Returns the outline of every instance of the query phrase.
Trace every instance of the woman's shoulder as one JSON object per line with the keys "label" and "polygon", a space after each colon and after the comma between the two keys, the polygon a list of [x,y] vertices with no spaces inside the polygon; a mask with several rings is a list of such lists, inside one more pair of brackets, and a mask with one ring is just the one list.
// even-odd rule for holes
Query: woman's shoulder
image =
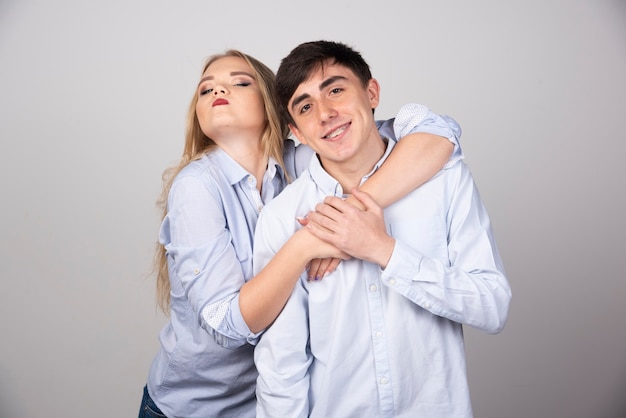
{"label": "woman's shoulder", "polygon": [[297,142],[291,138],[286,138],[284,145],[283,158],[285,166],[290,177],[293,179],[297,178],[308,166],[310,159],[316,153],[308,146]]}
{"label": "woman's shoulder", "polygon": [[210,159],[210,154],[203,154],[202,156],[196,159],[189,162],[186,166],[182,168],[177,177],[179,178],[188,177],[199,177],[204,173],[212,166],[216,165],[215,161],[211,157]]}
{"label": "woman's shoulder", "polygon": [[207,190],[213,193],[218,193],[219,186],[226,181],[220,179],[224,177],[220,172],[219,164],[211,159],[209,155],[205,154],[199,158],[191,161],[177,173],[173,181],[170,191],[170,196],[175,195],[181,196],[183,195],[194,196]]}
{"label": "woman's shoulder", "polygon": [[218,187],[217,184],[228,183],[227,179],[228,177],[224,171],[223,162],[219,161],[219,157],[215,151],[211,151],[211,152],[204,154],[198,158],[189,162],[176,176],[173,183],[187,182],[185,183],[194,182],[204,184],[205,187]]}

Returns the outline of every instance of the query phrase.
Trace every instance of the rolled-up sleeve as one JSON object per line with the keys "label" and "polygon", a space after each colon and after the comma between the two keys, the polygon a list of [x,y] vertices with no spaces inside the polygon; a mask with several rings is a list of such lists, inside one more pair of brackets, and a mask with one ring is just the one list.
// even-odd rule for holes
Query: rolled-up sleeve
{"label": "rolled-up sleeve", "polygon": [[395,118],[384,121],[376,121],[382,135],[395,141],[413,133],[426,133],[436,135],[447,138],[454,145],[454,149],[447,163],[445,164],[444,169],[451,167],[458,161],[465,158],[460,143],[460,138],[462,133],[460,125],[451,117],[434,113],[427,107],[423,105],[414,103],[409,103],[402,106]]}
{"label": "rolled-up sleeve", "polygon": [[165,247],[168,259],[171,288],[171,296],[173,300],[183,300],[190,305],[200,324],[223,347],[236,347],[248,343],[255,343],[259,335],[251,333],[241,315],[238,304],[239,289],[245,282],[244,273],[232,243],[232,236],[226,225],[218,192],[211,189],[210,185],[194,176],[188,176],[177,179],[171,189],[168,200],[168,213],[164,219],[160,233],[160,241]]}

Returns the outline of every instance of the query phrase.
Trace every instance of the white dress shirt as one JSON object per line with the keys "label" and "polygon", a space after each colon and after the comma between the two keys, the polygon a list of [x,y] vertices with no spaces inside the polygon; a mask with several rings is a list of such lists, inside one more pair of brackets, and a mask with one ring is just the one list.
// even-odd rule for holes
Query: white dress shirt
{"label": "white dress shirt", "polygon": [[[462,160],[449,166],[424,185],[385,210],[387,230],[397,241],[387,269],[359,260],[342,261],[337,270],[318,282],[308,282],[304,271],[282,313],[261,338],[255,351],[255,361],[259,374],[257,381],[257,417],[264,417],[472,417],[472,411],[466,372],[462,323],[492,333],[500,332],[506,321],[511,293],[496,246],[488,217],[468,168]],[[268,204],[258,220],[253,264],[255,272],[261,270],[289,237],[300,227],[296,220],[327,195],[343,196],[343,189],[321,166],[317,158],[313,158],[307,171]],[[384,161],[394,144],[389,140],[387,151],[372,172]]]}

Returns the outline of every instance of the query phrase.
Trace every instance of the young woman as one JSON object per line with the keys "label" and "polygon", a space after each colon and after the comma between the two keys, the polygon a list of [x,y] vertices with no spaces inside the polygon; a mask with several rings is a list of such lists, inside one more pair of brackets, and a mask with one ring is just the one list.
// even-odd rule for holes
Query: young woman
{"label": "young woman", "polygon": [[[160,334],[161,347],[151,366],[139,414],[140,417],[255,417],[255,382],[257,375],[253,360],[254,345],[263,330],[271,324],[286,302],[298,278],[274,273],[291,264],[301,271],[314,259],[340,259],[345,256],[335,248],[317,239],[305,228],[300,229],[282,248],[267,267],[255,277],[252,273],[253,235],[260,209],[306,168],[313,153],[308,147],[295,145],[287,136],[289,131],[280,118],[274,94],[274,73],[255,58],[235,50],[231,50],[207,60],[189,109],[184,150],[179,164],[164,173],[164,187],[161,201],[164,215],[160,230],[156,264],[159,305],[171,316]],[[448,161],[455,139],[445,120],[430,112],[425,119],[420,118],[424,132],[450,132],[448,139],[425,133],[412,133],[400,142],[383,167],[361,187],[385,207],[430,178]],[[336,262],[316,263],[309,274],[315,277],[336,266]],[[378,123],[380,131],[391,137],[394,120]],[[402,182],[395,181],[394,170],[402,170]],[[403,132],[408,132],[420,126],[404,126]]]}

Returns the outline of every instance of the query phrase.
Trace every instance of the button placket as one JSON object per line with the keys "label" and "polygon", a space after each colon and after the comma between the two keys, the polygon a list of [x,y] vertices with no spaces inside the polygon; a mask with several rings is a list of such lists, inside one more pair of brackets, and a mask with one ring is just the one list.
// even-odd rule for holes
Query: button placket
{"label": "button placket", "polygon": [[247,178],[247,183],[249,187],[250,191],[257,213],[260,213],[264,206],[264,204],[260,194],[256,187],[256,181],[253,176],[249,175]]}

